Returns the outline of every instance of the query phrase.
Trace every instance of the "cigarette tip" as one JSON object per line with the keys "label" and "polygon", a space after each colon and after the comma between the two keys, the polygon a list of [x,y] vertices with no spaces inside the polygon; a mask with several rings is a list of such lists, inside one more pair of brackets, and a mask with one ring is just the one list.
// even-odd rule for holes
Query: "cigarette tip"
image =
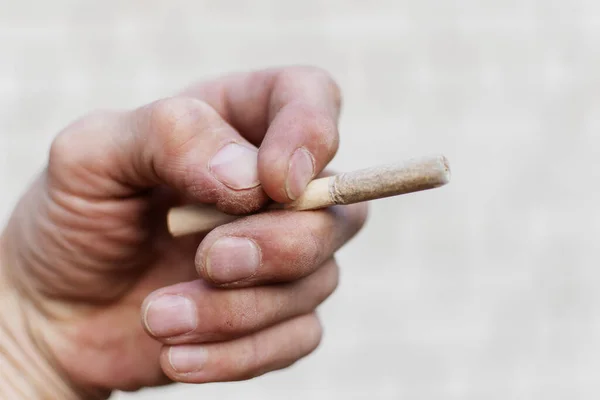
{"label": "cigarette tip", "polygon": [[443,155],[438,155],[438,159],[441,165],[442,171],[442,185],[448,184],[450,182],[451,178],[451,171],[448,159]]}

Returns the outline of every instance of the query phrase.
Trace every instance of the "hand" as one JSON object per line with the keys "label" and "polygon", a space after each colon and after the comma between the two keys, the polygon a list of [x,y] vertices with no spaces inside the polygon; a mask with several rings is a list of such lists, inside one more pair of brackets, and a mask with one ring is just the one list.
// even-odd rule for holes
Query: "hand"
{"label": "hand", "polygon": [[311,212],[270,212],[246,217],[218,228],[207,235],[173,239],[166,233],[165,214],[170,207],[192,201],[214,204],[223,211],[240,215],[261,209],[269,199],[286,203],[299,196],[307,184],[332,160],[338,146],[337,122],[341,96],[333,80],[321,70],[297,67],[234,75],[192,87],[175,97],[161,100],[134,110],[97,112],[78,121],[59,134],[51,148],[48,166],[18,205],[1,240],[4,293],[10,292],[18,311],[0,303],[0,319],[9,314],[17,322],[4,329],[25,331],[5,335],[21,338],[21,348],[34,349],[40,366],[29,370],[41,376],[52,370],[80,393],[107,395],[113,389],[131,390],[175,381],[197,383],[245,379],[288,366],[317,348],[322,332],[314,310],[334,291],[338,281],[338,267],[332,255],[362,226],[367,212],[364,204]]}

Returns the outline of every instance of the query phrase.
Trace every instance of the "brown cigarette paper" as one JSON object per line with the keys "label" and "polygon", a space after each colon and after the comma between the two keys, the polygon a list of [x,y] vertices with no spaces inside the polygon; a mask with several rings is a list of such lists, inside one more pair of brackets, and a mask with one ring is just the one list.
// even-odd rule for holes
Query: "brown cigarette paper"
{"label": "brown cigarette paper", "polygon": [[[275,205],[271,208],[291,210],[312,210],[335,205],[346,205],[436,188],[447,184],[450,180],[450,169],[446,158],[442,156],[435,156],[409,160],[401,163],[379,166],[314,180],[309,183],[303,195],[292,203]],[[199,232],[206,232],[218,226],[232,221],[240,217],[222,213],[211,206],[203,205],[193,205],[171,209],[168,215],[168,224],[169,230],[174,237]]]}
{"label": "brown cigarette paper", "polygon": [[409,160],[401,163],[379,166],[337,175],[312,181],[307,187],[303,196],[291,203],[283,206],[284,209],[299,210],[317,209],[333,205],[345,205],[404,194],[430,189],[445,185],[450,179],[450,170],[447,160],[441,156]]}

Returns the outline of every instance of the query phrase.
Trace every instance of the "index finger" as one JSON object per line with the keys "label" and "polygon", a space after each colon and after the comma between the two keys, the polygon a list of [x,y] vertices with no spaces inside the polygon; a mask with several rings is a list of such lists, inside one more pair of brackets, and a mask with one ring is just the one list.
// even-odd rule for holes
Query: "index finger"
{"label": "index finger", "polygon": [[341,94],[338,86],[328,73],[318,68],[306,67],[290,67],[233,75],[187,89],[184,94],[202,99],[218,111],[224,119],[252,143],[260,146],[258,158],[258,173],[262,187],[271,198],[279,202],[290,202],[301,195],[309,181],[322,171],[336,153],[339,143],[337,124],[341,105]]}

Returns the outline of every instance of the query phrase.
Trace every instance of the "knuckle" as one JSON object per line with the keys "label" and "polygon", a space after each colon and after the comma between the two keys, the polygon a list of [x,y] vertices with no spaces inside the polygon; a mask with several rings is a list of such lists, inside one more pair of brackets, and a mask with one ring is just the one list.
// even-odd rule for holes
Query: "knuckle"
{"label": "knuckle", "polygon": [[316,143],[323,147],[327,153],[333,154],[338,151],[339,143],[339,138],[337,128],[337,124],[331,118],[331,117],[323,113],[315,112],[311,116],[310,125],[310,132]]}
{"label": "knuckle", "polygon": [[90,113],[72,123],[57,135],[52,142],[49,151],[49,163],[52,168],[53,165],[68,166],[78,164],[90,159],[89,152],[97,150],[96,146],[87,146],[84,148],[81,141],[85,138],[91,138],[97,141],[99,137],[107,134],[112,128],[111,124],[116,120],[117,113],[113,111],[98,110]]}
{"label": "knuckle", "polygon": [[340,85],[336,81],[332,74],[328,71],[324,69],[317,67],[312,67],[310,72],[312,76],[319,80],[326,88],[327,93],[329,93],[333,100],[338,109],[341,105],[342,99],[342,94]]}
{"label": "knuckle", "polygon": [[282,70],[282,75],[285,77],[290,77],[297,80],[298,76],[302,76],[316,80],[321,82],[325,82],[333,84],[337,86],[335,80],[332,75],[329,71],[321,67],[312,65],[296,65]]}
{"label": "knuckle", "polygon": [[341,88],[332,74],[327,70],[323,68],[314,66],[300,66],[300,72],[309,77],[322,84],[326,88],[326,92],[330,95],[338,109],[341,107],[342,101],[342,93]]}
{"label": "knuckle", "polygon": [[154,102],[148,106],[149,118],[152,133],[159,142],[158,145],[170,149],[177,148],[188,141],[197,132],[199,127],[205,127],[215,122],[216,112],[210,105],[200,100],[186,97],[171,97]]}
{"label": "knuckle", "polygon": [[334,153],[339,148],[339,138],[337,124],[327,112],[318,109],[312,105],[301,102],[297,102],[291,104],[295,109],[299,121],[302,121],[302,127],[307,137],[308,143],[314,143],[320,148],[325,148],[330,153]]}
{"label": "knuckle", "polygon": [[191,114],[202,114],[210,112],[212,109],[208,104],[198,99],[187,97],[172,97],[168,98],[162,99],[150,104],[150,111],[153,118],[153,122],[160,124],[171,125],[179,119]]}
{"label": "knuckle", "polygon": [[50,147],[49,160],[50,165],[60,162],[60,163],[64,163],[69,160],[66,158],[70,158],[71,152],[69,149],[73,147],[73,141],[76,137],[75,133],[70,130],[65,130],[57,135],[53,141]]}
{"label": "knuckle", "polygon": [[307,65],[299,65],[282,69],[278,77],[279,84],[287,86],[297,86],[299,81],[311,81],[319,83],[325,88],[325,92],[329,95],[338,111],[342,104],[342,93],[341,88],[331,73],[325,69],[320,67]]}

